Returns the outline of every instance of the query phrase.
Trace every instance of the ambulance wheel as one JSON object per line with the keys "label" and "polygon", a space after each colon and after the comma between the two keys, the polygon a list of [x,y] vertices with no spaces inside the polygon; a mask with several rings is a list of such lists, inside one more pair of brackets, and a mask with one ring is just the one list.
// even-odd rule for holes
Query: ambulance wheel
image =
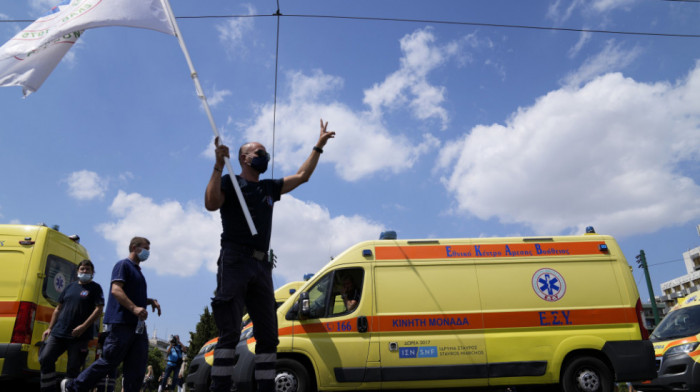
{"label": "ambulance wheel", "polygon": [[611,392],[615,389],[611,371],[602,360],[593,357],[578,357],[568,363],[564,372],[562,382],[563,392]]}
{"label": "ambulance wheel", "polygon": [[312,392],[316,389],[311,384],[311,379],[307,370],[302,364],[292,359],[285,358],[277,359],[275,383],[277,392]]}

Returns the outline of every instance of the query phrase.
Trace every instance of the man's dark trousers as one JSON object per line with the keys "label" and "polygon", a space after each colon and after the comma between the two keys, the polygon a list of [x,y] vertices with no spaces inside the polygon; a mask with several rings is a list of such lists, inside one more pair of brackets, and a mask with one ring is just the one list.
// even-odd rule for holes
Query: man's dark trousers
{"label": "man's dark trousers", "polygon": [[80,368],[84,365],[88,350],[88,344],[89,340],[85,339],[61,338],[50,335],[42,349],[39,358],[41,369],[41,377],[40,384],[42,392],[53,392],[58,390],[60,380],[59,375],[55,370],[55,364],[59,356],[64,352],[68,351],[68,360],[66,372],[66,378],[76,378],[80,372]]}
{"label": "man's dark trousers", "polygon": [[274,391],[276,352],[278,343],[276,309],[272,279],[272,265],[264,258],[260,260],[254,258],[248,253],[236,246],[222,245],[218,264],[216,296],[212,299],[212,310],[220,335],[214,351],[214,363],[211,371],[212,379],[212,390],[216,392],[230,392],[235,355],[235,350],[240,338],[242,313],[245,305],[252,320],[256,342],[255,369],[255,377],[260,391]]}
{"label": "man's dark trousers", "polygon": [[148,350],[148,341],[146,333],[135,334],[136,325],[118,324],[113,324],[103,346],[103,355],[74,380],[68,382],[66,390],[73,392],[86,392],[92,389],[105,375],[110,374],[123,361],[124,392],[139,392],[146,369]]}

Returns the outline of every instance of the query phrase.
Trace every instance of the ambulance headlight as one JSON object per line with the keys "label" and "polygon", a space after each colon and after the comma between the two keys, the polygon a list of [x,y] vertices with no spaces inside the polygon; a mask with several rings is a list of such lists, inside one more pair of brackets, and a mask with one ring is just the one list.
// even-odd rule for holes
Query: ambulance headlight
{"label": "ambulance headlight", "polygon": [[667,350],[664,356],[667,356],[681,354],[686,354],[695,351],[700,343],[698,342],[695,342],[691,343],[683,344],[676,346],[675,346]]}
{"label": "ambulance headlight", "polygon": [[245,341],[252,337],[253,337],[253,327],[250,327],[250,328],[243,330],[240,336],[240,341]]}

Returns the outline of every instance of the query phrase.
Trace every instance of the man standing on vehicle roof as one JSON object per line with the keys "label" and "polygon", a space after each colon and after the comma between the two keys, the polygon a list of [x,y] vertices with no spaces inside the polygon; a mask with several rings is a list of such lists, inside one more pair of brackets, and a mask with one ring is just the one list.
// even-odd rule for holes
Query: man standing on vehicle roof
{"label": "man standing on vehicle roof", "polygon": [[42,392],[55,392],[58,387],[58,375],[55,371],[55,362],[62,353],[68,351],[68,360],[66,372],[66,377],[71,378],[77,377],[85,361],[88,351],[88,342],[95,337],[94,324],[102,313],[104,302],[103,290],[99,284],[93,281],[94,265],[90,260],[84,260],[79,263],[77,273],[78,281],[70,284],[62,291],[58,299],[58,303],[52,315],[48,329],[44,332],[42,338],[47,341],[40,353],[39,360],[41,367],[40,387]]}
{"label": "man standing on vehicle roof", "polygon": [[229,157],[229,148],[216,140],[216,162],[205,193],[205,207],[210,211],[220,210],[223,229],[217,275],[217,286],[212,303],[213,315],[220,334],[215,350],[212,371],[212,389],[216,392],[228,392],[231,387],[231,377],[234,367],[235,348],[239,341],[243,308],[247,308],[254,326],[254,335],[256,340],[255,367],[255,376],[260,391],[274,391],[276,352],[278,343],[276,310],[272,278],[272,266],[267,255],[271,233],[273,205],[283,194],[291,191],[309,179],[315,169],[326,142],[336,134],[326,131],[328,123],[321,120],[320,136],[310,155],[295,174],[279,179],[260,180],[259,176],[266,171],[270,156],[262,144],[255,142],[245,143],[239,150],[238,159],[241,166],[241,174],[236,177],[248,209],[258,232],[257,236],[252,236],[236,195],[230,174],[221,176],[225,162],[224,157]]}
{"label": "man standing on vehicle roof", "polygon": [[104,343],[102,356],[74,380],[64,380],[61,384],[62,392],[88,392],[106,375],[112,373],[123,361],[123,392],[140,392],[147,363],[148,345],[145,323],[148,313],[147,306],[151,304],[152,310],[162,314],[158,301],[147,297],[147,285],[139,264],[147,260],[150,254],[150,241],[142,237],[134,237],[130,242],[129,249],[130,253],[128,257],[116,263],[112,271],[110,292],[103,322],[109,326],[109,332]]}

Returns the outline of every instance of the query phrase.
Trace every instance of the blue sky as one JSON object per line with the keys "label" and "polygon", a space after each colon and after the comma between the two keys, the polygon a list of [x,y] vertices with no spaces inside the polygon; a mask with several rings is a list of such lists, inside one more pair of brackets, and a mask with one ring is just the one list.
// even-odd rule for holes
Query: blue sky
{"label": "blue sky", "polygon": [[[317,140],[319,117],[338,135],[327,145],[312,179],[276,204],[271,245],[280,258],[273,277],[276,287],[315,271],[354,242],[377,238],[382,229],[396,230],[400,238],[434,238],[579,234],[589,225],[617,238],[630,264],[641,248],[646,251],[657,296],[660,283],[685,274],[681,253],[700,244],[696,229],[700,216],[700,38],[631,35],[482,26],[296,17],[281,17],[276,127],[273,135],[276,17],[177,19],[224,142],[235,148],[249,139],[263,142],[274,155],[274,177],[295,173]],[[151,258],[143,264],[150,295],[161,301],[163,316],[149,318],[148,331],[164,338],[176,332],[187,340],[214,290],[220,219],[203,208],[203,193],[213,165],[212,131],[195,92],[185,60],[175,37],[149,30],[112,27],[87,30],[39,90],[23,100],[20,87],[1,88],[0,223],[60,225],[61,232],[80,235],[97,268],[96,281],[107,288],[112,264],[127,255],[128,239],[137,234],[152,239]],[[700,3],[645,0],[421,1],[281,2],[280,11],[286,15],[323,15],[434,20],[653,33],[699,34]],[[277,8],[276,1],[258,2],[170,0],[175,16],[232,15],[272,15]],[[57,0],[32,0],[2,4],[0,20],[36,19]],[[28,22],[2,22],[0,41],[6,42]],[[643,300],[649,298],[641,269],[633,269]]]}

